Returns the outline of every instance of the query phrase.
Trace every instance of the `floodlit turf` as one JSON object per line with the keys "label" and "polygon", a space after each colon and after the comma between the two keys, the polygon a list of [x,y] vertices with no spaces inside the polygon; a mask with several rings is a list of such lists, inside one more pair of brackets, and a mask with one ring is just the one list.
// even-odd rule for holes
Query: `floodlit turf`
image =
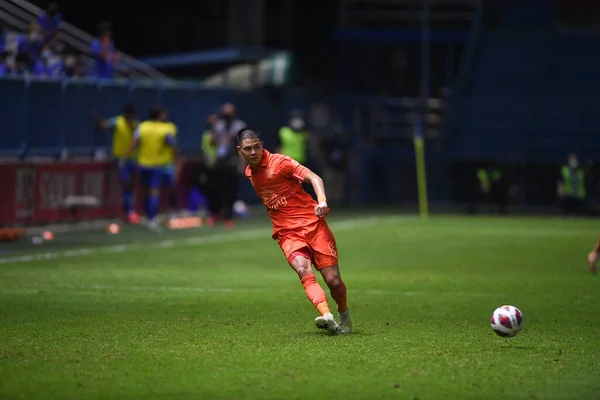
{"label": "floodlit turf", "polygon": [[[389,398],[416,399],[600,399],[600,278],[590,276],[584,259],[598,232],[598,220],[526,219],[435,217],[427,221],[397,215],[371,220],[363,216],[331,223],[338,240],[342,272],[347,283],[356,329],[352,336],[327,336],[313,326],[316,313],[274,241],[269,238],[267,224],[247,224],[235,231],[199,232],[201,238],[180,234],[171,243],[169,233],[144,237],[141,246],[107,250],[98,246],[82,256],[57,247],[52,259],[0,264],[0,399],[155,399],[250,399],[344,399]],[[493,309],[504,304],[513,304],[524,312],[524,330],[516,338],[504,339],[495,335],[488,324]]]}

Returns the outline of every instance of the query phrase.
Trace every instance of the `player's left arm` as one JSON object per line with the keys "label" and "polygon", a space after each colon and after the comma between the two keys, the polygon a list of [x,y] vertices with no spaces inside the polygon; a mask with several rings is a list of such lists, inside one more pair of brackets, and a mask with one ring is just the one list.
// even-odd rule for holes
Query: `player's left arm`
{"label": "player's left arm", "polygon": [[124,157],[119,160],[119,163],[122,168],[125,164],[125,160],[131,156],[131,155],[135,150],[138,145],[140,136],[139,128],[135,128],[137,129],[134,132],[133,139],[127,151],[126,152]]}
{"label": "player's left arm", "polygon": [[174,134],[170,133],[168,134],[167,134],[165,138],[165,142],[168,146],[172,148],[176,159],[179,158],[180,153],[178,145]]}
{"label": "player's left arm", "polygon": [[183,168],[183,161],[180,156],[181,156],[180,149],[177,142],[176,138],[175,133],[170,133],[166,135],[165,140],[166,145],[170,147],[173,151],[174,160],[173,160],[175,171],[176,181],[179,181]]}
{"label": "player's left arm", "polygon": [[310,183],[312,186],[317,197],[318,204],[315,208],[315,214],[320,217],[326,216],[328,209],[327,200],[324,185],[322,178],[300,163],[287,156],[283,156],[279,167],[285,177],[296,179],[302,182]]}
{"label": "player's left arm", "polygon": [[322,178],[313,172],[309,170],[304,177],[304,181],[311,184],[317,197],[318,204],[315,208],[315,214],[320,217],[325,216],[328,211],[328,207],[326,195],[324,185]]}

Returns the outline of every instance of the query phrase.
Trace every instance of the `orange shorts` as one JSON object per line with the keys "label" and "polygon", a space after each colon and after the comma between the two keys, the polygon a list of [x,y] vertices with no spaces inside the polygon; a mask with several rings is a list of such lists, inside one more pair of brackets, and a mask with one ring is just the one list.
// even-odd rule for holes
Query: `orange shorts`
{"label": "orange shorts", "polygon": [[281,232],[277,235],[277,240],[287,260],[291,264],[294,258],[298,256],[302,256],[310,260],[317,270],[333,266],[338,264],[338,256],[336,244],[333,234],[325,221],[321,219],[313,224],[299,228],[293,231]]}

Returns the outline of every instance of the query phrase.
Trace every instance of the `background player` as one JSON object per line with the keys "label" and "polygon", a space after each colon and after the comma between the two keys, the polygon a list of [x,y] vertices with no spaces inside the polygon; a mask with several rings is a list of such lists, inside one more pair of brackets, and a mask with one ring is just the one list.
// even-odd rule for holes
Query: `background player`
{"label": "background player", "polygon": [[[272,237],[277,240],[289,263],[298,275],[309,299],[321,314],[315,321],[318,328],[332,332],[352,333],[352,324],[348,308],[346,287],[340,276],[335,239],[324,218],[329,211],[322,179],[307,168],[289,157],[279,154],[272,154],[263,148],[263,143],[260,139],[260,134],[256,129],[244,128],[237,133],[238,153],[250,164],[246,167],[245,174],[265,206],[271,219],[274,232]],[[340,320],[339,327],[330,311],[325,293],[317,281],[312,269],[312,264],[320,272],[329,288],[331,295],[337,304]],[[311,183],[318,199],[318,204],[302,187],[302,182]]]}
{"label": "background player", "polygon": [[133,134],[139,123],[136,118],[136,107],[132,104],[126,104],[121,115],[106,119],[95,116],[96,125],[103,130],[113,129],[113,143],[112,150],[115,163],[119,163],[119,176],[122,192],[122,207],[124,215],[127,221],[131,223],[139,223],[139,217],[134,210],[133,191],[133,179],[136,167],[136,155],[133,153],[127,157],[128,151],[133,141]]}
{"label": "background player", "polygon": [[[127,154],[132,154],[137,146],[138,150],[138,162],[141,180],[145,190],[145,209],[148,222],[148,228],[156,231],[159,227],[157,217],[160,203],[160,190],[163,185],[164,172],[170,161],[170,151],[178,152],[174,136],[171,131],[173,127],[166,123],[167,117],[166,111],[160,107],[151,107],[149,114],[149,120],[142,122],[135,131],[133,140]],[[125,157],[120,162],[125,163]]]}
{"label": "background player", "polygon": [[600,258],[600,236],[599,236],[593,249],[588,255],[588,261],[590,270],[595,276],[597,272],[597,263]]}

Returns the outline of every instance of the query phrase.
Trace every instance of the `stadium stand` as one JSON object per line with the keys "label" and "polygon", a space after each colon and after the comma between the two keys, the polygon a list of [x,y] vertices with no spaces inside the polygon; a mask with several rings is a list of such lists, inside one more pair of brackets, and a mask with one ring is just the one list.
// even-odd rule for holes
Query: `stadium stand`
{"label": "stadium stand", "polygon": [[[15,58],[18,51],[18,43],[23,34],[31,29],[32,24],[40,25],[40,17],[44,14],[44,10],[25,0],[0,0],[0,24],[4,27],[5,35],[5,47]],[[62,64],[65,58],[76,55],[77,61],[82,63],[82,75],[90,75],[93,70],[94,60],[92,52],[92,44],[96,37],[81,30],[66,21],[62,21],[58,30],[56,43],[52,44],[53,57],[52,63]],[[153,81],[160,81],[171,84],[175,81],[166,75],[138,60],[121,52],[115,51],[118,61],[115,65],[115,78],[126,78],[145,79]],[[33,61],[30,66],[30,73],[34,72],[35,63]],[[62,70],[57,77],[65,77],[66,71]]]}
{"label": "stadium stand", "polygon": [[600,85],[595,67],[600,56],[600,38],[590,33],[559,30],[553,27],[555,17],[552,6],[532,2],[529,6],[505,7],[501,16],[499,29],[482,35],[474,61],[474,72],[470,77],[471,82],[459,93],[455,101],[461,115],[456,131],[448,133],[456,135],[455,155],[466,158],[494,158],[505,162],[540,161],[562,160],[568,151],[574,151],[584,156],[594,156],[600,149],[593,138],[600,130],[600,117],[594,112],[595,104],[594,97]]}

